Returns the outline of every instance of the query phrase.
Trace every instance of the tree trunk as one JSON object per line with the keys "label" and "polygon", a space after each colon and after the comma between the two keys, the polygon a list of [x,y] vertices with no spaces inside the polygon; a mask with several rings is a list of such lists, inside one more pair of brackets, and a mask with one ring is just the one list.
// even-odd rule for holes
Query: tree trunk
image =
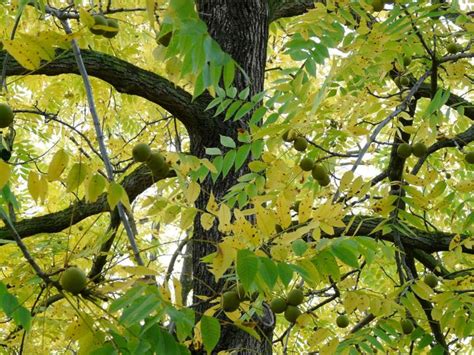
{"label": "tree trunk", "polygon": [[[266,0],[246,0],[242,1],[228,0],[197,0],[197,7],[201,19],[207,24],[209,33],[219,44],[242,68],[245,74],[238,69],[236,73],[234,84],[239,91],[249,86],[251,96],[263,90],[268,35],[269,17],[268,5]],[[198,317],[210,306],[197,296],[218,297],[221,293],[224,282],[215,282],[215,278],[208,270],[207,265],[201,262],[201,258],[215,251],[215,245],[222,237],[217,228],[217,223],[208,231],[202,229],[199,214],[194,221],[193,248],[193,294],[195,306]],[[222,350],[235,351],[240,354],[270,354],[272,350],[271,338],[273,330],[273,324],[265,326],[264,321],[257,325],[262,341],[258,340],[246,333],[233,326],[223,326],[220,341],[215,350],[216,353]],[[216,123],[213,130],[209,130],[203,133],[191,135],[191,154],[201,158],[205,157],[205,147],[220,147],[220,135],[230,136],[236,141],[238,129],[247,129],[249,115],[236,122],[231,120],[224,122],[221,117],[215,118]],[[202,185],[202,192],[195,204],[198,209],[205,210],[211,190],[217,201],[220,201],[230,187],[237,183],[237,179],[247,171],[245,166],[238,171],[232,171],[224,178],[220,178],[214,183],[209,176]],[[266,315],[271,318],[271,314]]]}

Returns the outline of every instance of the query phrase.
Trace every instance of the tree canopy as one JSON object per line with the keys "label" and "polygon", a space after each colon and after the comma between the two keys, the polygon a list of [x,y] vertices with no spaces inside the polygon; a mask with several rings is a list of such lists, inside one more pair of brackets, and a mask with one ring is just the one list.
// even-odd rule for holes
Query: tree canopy
{"label": "tree canopy", "polygon": [[474,121],[473,60],[474,8],[469,2],[410,0],[317,1],[301,0],[126,0],[84,1],[0,0],[0,222],[0,353],[156,354],[263,353],[373,354],[378,353],[466,353],[472,348],[474,329],[474,239]]}

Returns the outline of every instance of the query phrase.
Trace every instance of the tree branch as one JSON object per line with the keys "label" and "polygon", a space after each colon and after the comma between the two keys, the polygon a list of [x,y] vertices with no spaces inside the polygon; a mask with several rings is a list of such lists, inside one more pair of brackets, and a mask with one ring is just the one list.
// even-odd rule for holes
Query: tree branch
{"label": "tree branch", "polygon": [[[41,233],[56,233],[61,231],[93,215],[110,211],[106,196],[104,192],[95,203],[88,203],[82,200],[69,207],[64,210],[33,218],[20,221],[15,226],[18,233],[21,238],[26,238]],[[125,178],[122,184],[129,197],[130,201],[132,201],[155,182],[152,178],[149,168],[143,165]],[[5,226],[0,229],[0,239],[10,240],[14,240],[11,231]],[[170,172],[169,177],[175,176],[175,172]]]}
{"label": "tree branch", "polygon": [[325,3],[325,0],[319,0],[315,1],[313,0],[270,0],[269,7],[270,5],[270,22],[283,18],[297,16],[305,13],[309,10],[313,8],[315,3],[320,2]]}
{"label": "tree branch", "polygon": [[[120,93],[139,96],[159,105],[168,111],[182,122],[190,134],[197,131],[204,132],[213,122],[211,113],[204,112],[210,100],[204,95],[192,101],[192,95],[161,76],[152,72],[145,70],[125,61],[110,55],[83,49],[81,52],[88,74],[105,81],[111,85]],[[44,62],[38,70],[31,72],[24,68],[10,56],[6,72],[6,76],[23,75],[41,75],[54,76],[64,74],[80,74],[72,51],[64,51],[58,50],[56,58],[50,62]],[[0,63],[4,62],[6,55],[6,51],[0,51]]]}

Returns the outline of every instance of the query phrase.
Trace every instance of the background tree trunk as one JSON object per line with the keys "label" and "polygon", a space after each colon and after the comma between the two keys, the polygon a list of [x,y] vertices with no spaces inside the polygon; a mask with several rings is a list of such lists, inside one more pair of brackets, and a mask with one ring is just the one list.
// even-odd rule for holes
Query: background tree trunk
{"label": "background tree trunk", "polygon": [[[240,66],[244,72],[237,69],[234,84],[239,91],[249,86],[251,96],[263,90],[267,43],[268,39],[269,13],[267,0],[247,0],[243,1],[227,0],[198,0],[197,5],[200,17],[207,24],[209,33],[219,44]],[[208,270],[206,264],[201,262],[201,258],[215,251],[215,244],[222,238],[217,228],[217,223],[208,231],[204,230],[200,222],[200,214],[194,220],[193,249],[193,287],[194,303],[198,303],[195,309],[199,316],[210,306],[206,303],[199,303],[200,299],[198,296],[217,297],[222,293],[223,281],[216,283],[214,277]],[[268,354],[272,352],[271,338],[274,326],[266,327],[260,321],[258,327],[262,342],[233,326],[227,326],[223,327],[220,341],[215,350],[216,354],[220,350],[233,350],[240,354]],[[232,137],[236,141],[238,129],[247,129],[249,115],[236,122],[229,120],[224,123],[222,117],[215,118],[214,130],[191,135],[191,154],[201,158],[205,157],[205,147],[220,147],[220,135]],[[211,191],[219,202],[229,188],[237,183],[237,179],[246,172],[246,166],[237,171],[232,171],[224,178],[220,178],[214,183],[209,176],[202,185],[202,192],[196,203],[197,208],[205,210]],[[266,315],[271,318],[271,314]]]}

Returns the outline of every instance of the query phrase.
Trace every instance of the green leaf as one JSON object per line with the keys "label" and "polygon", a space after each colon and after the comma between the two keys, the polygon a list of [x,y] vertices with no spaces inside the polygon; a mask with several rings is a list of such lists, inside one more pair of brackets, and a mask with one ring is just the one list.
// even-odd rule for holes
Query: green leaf
{"label": "green leaf", "polygon": [[216,98],[212,100],[206,108],[205,110],[207,111],[211,109],[220,104],[225,99],[222,97],[216,97]]}
{"label": "green leaf", "polygon": [[151,295],[144,295],[135,300],[131,305],[124,310],[120,318],[121,322],[128,326],[141,321],[147,317],[159,307],[161,303],[157,296]]}
{"label": "green leaf", "polygon": [[87,175],[88,171],[88,170],[87,166],[82,163],[75,163],[72,167],[68,174],[66,182],[67,190],[68,192],[75,191],[76,191],[85,179]]}
{"label": "green leaf", "polygon": [[251,88],[247,87],[245,89],[240,92],[238,96],[240,100],[246,100],[250,92],[250,89]]}
{"label": "green leaf", "polygon": [[226,88],[231,86],[234,80],[235,72],[235,68],[234,61],[232,60],[228,60],[228,61],[224,66],[224,85]]}
{"label": "green leaf", "polygon": [[207,155],[222,155],[222,151],[218,148],[214,148],[216,147],[212,148],[206,148],[205,151]]}
{"label": "green leaf", "polygon": [[341,242],[337,242],[332,244],[331,246],[331,250],[334,255],[343,262],[348,265],[354,268],[359,268],[359,264],[358,261],[357,256],[349,246],[342,241]]}
{"label": "green leaf", "polygon": [[254,111],[250,120],[251,125],[252,124],[256,124],[261,121],[267,110],[263,105],[256,110]]}
{"label": "green leaf", "polygon": [[230,150],[232,151],[227,152],[224,158],[223,163],[222,171],[223,177],[227,176],[227,175],[231,169],[234,164],[235,159],[236,155],[236,151],[234,150]]}
{"label": "green leaf", "polygon": [[271,290],[274,287],[278,278],[278,268],[274,262],[270,259],[265,257],[260,257],[260,261],[259,266],[258,275],[269,287]]}
{"label": "green leaf", "polygon": [[251,146],[250,144],[246,144],[241,146],[240,146],[237,152],[235,160],[235,170],[236,170],[240,169],[246,160],[250,152]]}
{"label": "green leaf", "polygon": [[215,318],[204,315],[201,319],[200,325],[201,329],[201,333],[204,346],[209,355],[213,351],[219,340],[221,332],[221,327],[219,321]]}
{"label": "green leaf", "polygon": [[240,280],[246,289],[250,289],[251,286],[254,280],[258,270],[259,261],[257,257],[253,253],[246,249],[238,250],[237,257],[237,264],[236,268],[237,274]]}
{"label": "green leaf", "polygon": [[292,279],[293,275],[293,270],[290,265],[289,265],[285,263],[279,263],[277,264],[278,270],[278,274],[280,278],[280,279],[285,286],[288,286]]}
{"label": "green leaf", "polygon": [[254,141],[251,148],[252,156],[253,159],[259,159],[263,151],[265,144],[266,143],[262,140],[261,139]]}
{"label": "green leaf", "polygon": [[231,148],[236,148],[236,144],[232,138],[227,136],[220,135],[220,142],[223,146]]}
{"label": "green leaf", "polygon": [[315,257],[312,260],[319,272],[327,276],[331,276],[336,281],[340,279],[340,271],[335,258],[333,254],[327,249],[322,251]]}
{"label": "green leaf", "polygon": [[297,256],[301,256],[305,253],[308,248],[308,247],[307,243],[303,240],[302,239],[298,239],[294,241],[293,242],[291,245],[293,251]]}
{"label": "green leaf", "polygon": [[213,118],[214,117],[216,117],[226,110],[227,108],[233,101],[232,99],[225,99],[219,106],[214,114]]}
{"label": "green leaf", "polygon": [[254,103],[250,102],[246,102],[248,103],[243,104],[237,112],[234,117],[234,121],[236,121],[240,119],[245,115],[254,107]]}
{"label": "green leaf", "polygon": [[226,120],[230,119],[239,108],[242,104],[242,101],[236,101],[227,109],[226,114],[224,120]]}
{"label": "green leaf", "polygon": [[131,304],[142,295],[146,288],[147,287],[143,285],[139,285],[132,288],[127,291],[124,295],[117,299],[113,302],[112,303],[109,308],[109,311],[113,313],[117,311],[130,305]]}

